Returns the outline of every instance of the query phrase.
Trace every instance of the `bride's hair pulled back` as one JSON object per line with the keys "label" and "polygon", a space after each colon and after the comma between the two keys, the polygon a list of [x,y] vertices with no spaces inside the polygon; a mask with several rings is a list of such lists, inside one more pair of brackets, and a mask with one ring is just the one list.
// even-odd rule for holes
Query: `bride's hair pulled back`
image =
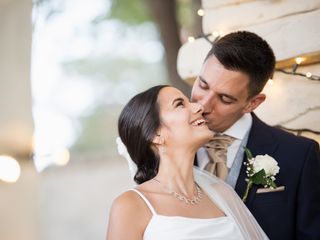
{"label": "bride's hair pulled back", "polygon": [[156,135],[160,125],[159,106],[157,102],[158,96],[161,89],[168,86],[166,85],[158,85],[136,95],[126,104],[121,113],[118,122],[118,129],[119,135],[127,150],[131,158],[137,166],[137,171],[134,177],[134,181],[139,184],[140,184],[153,178],[157,174],[159,166],[159,156],[152,148],[153,140]]}

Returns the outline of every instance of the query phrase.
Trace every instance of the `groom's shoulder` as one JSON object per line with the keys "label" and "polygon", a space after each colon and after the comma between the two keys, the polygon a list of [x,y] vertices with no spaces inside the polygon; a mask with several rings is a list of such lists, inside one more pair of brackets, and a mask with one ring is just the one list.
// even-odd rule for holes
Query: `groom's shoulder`
{"label": "groom's shoulder", "polygon": [[301,136],[298,136],[289,131],[284,129],[279,126],[271,126],[262,121],[258,119],[260,122],[259,124],[262,126],[259,127],[262,127],[263,131],[267,132],[272,135],[275,139],[281,143],[287,143],[291,145],[308,146],[312,145],[310,144],[314,144],[318,145],[318,143],[312,139]]}
{"label": "groom's shoulder", "polygon": [[298,136],[280,127],[270,127],[279,140],[285,140],[291,143],[292,144],[296,143],[299,144],[305,144],[307,145],[317,143],[314,140],[303,136]]}

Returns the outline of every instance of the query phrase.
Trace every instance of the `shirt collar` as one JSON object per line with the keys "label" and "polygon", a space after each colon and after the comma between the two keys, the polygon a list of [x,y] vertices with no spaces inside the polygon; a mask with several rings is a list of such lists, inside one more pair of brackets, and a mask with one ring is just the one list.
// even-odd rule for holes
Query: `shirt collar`
{"label": "shirt collar", "polygon": [[225,131],[221,134],[224,134],[235,138],[241,140],[245,137],[246,134],[250,129],[252,125],[252,117],[250,113],[245,113],[243,116],[230,127]]}

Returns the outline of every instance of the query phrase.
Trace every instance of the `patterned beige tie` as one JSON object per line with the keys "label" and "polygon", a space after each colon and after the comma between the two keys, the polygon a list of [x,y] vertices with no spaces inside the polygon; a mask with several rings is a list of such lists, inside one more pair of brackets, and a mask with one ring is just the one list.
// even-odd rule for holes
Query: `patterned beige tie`
{"label": "patterned beige tie", "polygon": [[227,149],[232,143],[235,139],[235,138],[225,135],[215,135],[213,139],[207,144],[205,146],[207,149],[209,155],[210,161],[206,166],[205,169],[206,170],[212,173],[218,177],[224,180],[226,180],[226,179],[228,175],[228,169],[226,164],[227,156]]}

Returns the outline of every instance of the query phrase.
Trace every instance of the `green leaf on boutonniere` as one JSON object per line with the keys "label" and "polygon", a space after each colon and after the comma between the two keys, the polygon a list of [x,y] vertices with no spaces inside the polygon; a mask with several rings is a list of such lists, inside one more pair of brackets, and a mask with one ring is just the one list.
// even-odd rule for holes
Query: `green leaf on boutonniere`
{"label": "green leaf on boutonniere", "polygon": [[253,157],[251,151],[246,147],[244,147],[245,153],[247,157],[247,159],[253,159]]}
{"label": "green leaf on boutonniere", "polygon": [[259,184],[263,185],[266,185],[267,183],[266,177],[265,179],[266,174],[264,169],[261,170],[253,175],[251,178],[251,179],[254,184],[261,185]]}

